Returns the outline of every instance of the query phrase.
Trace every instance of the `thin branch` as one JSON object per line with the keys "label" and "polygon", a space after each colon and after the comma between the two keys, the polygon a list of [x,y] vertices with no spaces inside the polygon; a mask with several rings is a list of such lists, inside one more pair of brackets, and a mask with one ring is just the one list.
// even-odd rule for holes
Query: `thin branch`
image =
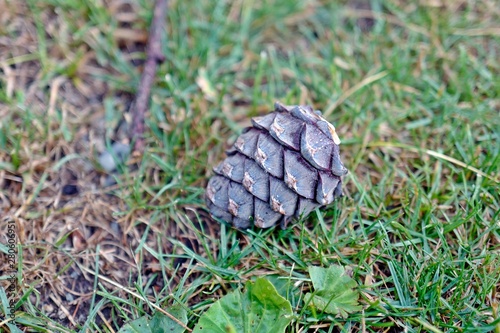
{"label": "thin branch", "polygon": [[134,151],[142,151],[144,148],[145,115],[148,110],[151,90],[155,77],[158,63],[159,65],[166,59],[162,53],[161,40],[161,33],[165,23],[165,18],[167,10],[167,0],[157,0],[154,9],[154,14],[150,29],[148,43],[146,51],[146,60],[135,102],[132,111],[132,122],[130,130],[130,135],[131,141],[135,142],[134,147]]}

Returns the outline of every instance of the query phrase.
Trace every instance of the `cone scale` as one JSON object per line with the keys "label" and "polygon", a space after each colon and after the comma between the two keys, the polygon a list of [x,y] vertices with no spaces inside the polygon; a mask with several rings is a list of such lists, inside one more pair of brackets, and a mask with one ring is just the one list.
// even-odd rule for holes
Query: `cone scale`
{"label": "cone scale", "polygon": [[264,116],[252,118],[252,127],[245,128],[232,147],[227,151],[228,157],[214,168],[215,175],[208,182],[205,197],[210,213],[213,217],[228,222],[237,228],[244,229],[254,225],[260,228],[267,228],[279,224],[285,228],[290,219],[304,217],[317,207],[327,205],[342,195],[342,177],[348,172],[340,159],[339,140],[334,127],[322,117],[320,111],[315,111],[309,106],[286,106],[277,102],[274,111]]}

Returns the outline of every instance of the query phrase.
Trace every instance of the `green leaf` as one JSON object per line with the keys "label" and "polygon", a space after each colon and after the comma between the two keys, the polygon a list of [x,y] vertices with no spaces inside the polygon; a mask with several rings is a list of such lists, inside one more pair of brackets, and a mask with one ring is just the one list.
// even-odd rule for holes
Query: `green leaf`
{"label": "green leaf", "polygon": [[192,333],[230,333],[234,332],[243,333],[266,333],[270,332],[277,333],[285,332],[285,329],[292,320],[292,311],[291,304],[286,299],[279,295],[274,286],[267,280],[263,278],[259,278],[254,282],[247,282],[244,294],[238,290],[223,297],[211,306],[209,310],[202,315],[198,323]]}
{"label": "green leaf", "polygon": [[359,292],[355,290],[357,283],[347,275],[343,267],[337,265],[333,265],[328,268],[309,266],[308,270],[314,287],[314,293],[307,293],[305,297],[306,303],[312,299],[312,305],[321,311],[335,315],[339,314],[345,319],[349,313],[359,311],[363,308],[358,304]]}
{"label": "green leaf", "polygon": [[[174,320],[160,312],[156,312],[150,321],[146,315],[124,325],[119,331],[119,333],[181,333],[186,330]],[[183,323],[187,325],[187,312],[182,306],[178,305],[167,308],[169,309],[165,310]]]}
{"label": "green leaf", "polygon": [[[156,312],[150,322],[151,333],[181,333],[185,331],[185,329],[175,321],[169,317],[162,313]],[[188,322],[186,310],[180,305],[171,306],[167,311],[181,322],[185,324]]]}
{"label": "green leaf", "polygon": [[151,329],[150,326],[149,321],[147,318],[147,316],[143,316],[124,325],[119,331],[119,333],[151,333]]}
{"label": "green leaf", "polygon": [[269,282],[271,282],[276,289],[278,293],[278,294],[287,299],[291,299],[292,290],[294,290],[292,282],[289,277],[285,277],[278,275],[272,274],[274,275],[267,275],[266,278]]}

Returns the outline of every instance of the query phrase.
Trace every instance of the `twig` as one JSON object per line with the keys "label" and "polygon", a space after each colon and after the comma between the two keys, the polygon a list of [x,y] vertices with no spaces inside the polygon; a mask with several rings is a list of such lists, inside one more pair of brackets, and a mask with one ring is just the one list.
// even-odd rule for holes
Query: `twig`
{"label": "twig", "polygon": [[165,22],[165,18],[167,10],[167,0],[157,0],[155,3],[153,20],[152,20],[146,52],[146,60],[136,98],[132,112],[132,121],[130,133],[130,139],[134,142],[134,151],[142,151],[144,147],[145,114],[148,109],[151,89],[155,76],[158,64],[162,63],[166,59],[162,53],[161,42],[161,32]]}

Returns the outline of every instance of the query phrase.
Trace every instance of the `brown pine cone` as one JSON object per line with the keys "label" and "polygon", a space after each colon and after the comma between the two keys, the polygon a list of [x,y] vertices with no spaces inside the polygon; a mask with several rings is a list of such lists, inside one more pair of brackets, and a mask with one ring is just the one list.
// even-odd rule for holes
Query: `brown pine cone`
{"label": "brown pine cone", "polygon": [[216,175],[211,178],[206,188],[206,202],[212,216],[232,224],[238,228],[249,228],[252,224],[261,228],[268,228],[279,222],[284,229],[291,217],[297,218],[306,216],[316,207],[329,204],[342,194],[342,183],[341,178],[347,171],[340,159],[339,152],[340,141],[333,126],[322,117],[320,111],[315,111],[309,106],[286,106],[275,102],[275,111],[265,116],[252,118],[253,127],[245,128],[234,144],[227,152],[228,157],[213,169]]}

